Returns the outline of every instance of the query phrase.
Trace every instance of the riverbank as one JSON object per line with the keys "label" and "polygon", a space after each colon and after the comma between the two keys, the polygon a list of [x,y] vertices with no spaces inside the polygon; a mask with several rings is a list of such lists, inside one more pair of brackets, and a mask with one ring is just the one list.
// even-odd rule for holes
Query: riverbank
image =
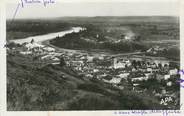
{"label": "riverbank", "polygon": [[56,37],[61,37],[67,34],[74,32],[76,32],[76,33],[80,31],[85,29],[86,28],[78,27],[73,27],[69,30],[61,31],[60,32],[50,33],[42,35],[32,36],[21,39],[11,40],[8,41],[20,44],[32,42],[30,41],[34,40],[34,42],[41,43],[43,41],[54,39]]}

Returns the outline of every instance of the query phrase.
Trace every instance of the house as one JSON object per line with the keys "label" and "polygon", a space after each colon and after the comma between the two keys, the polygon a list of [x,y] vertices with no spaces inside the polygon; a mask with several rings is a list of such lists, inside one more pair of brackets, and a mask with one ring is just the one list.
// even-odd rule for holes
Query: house
{"label": "house", "polygon": [[87,56],[87,62],[92,62],[94,57],[92,56]]}
{"label": "house", "polygon": [[151,77],[152,73],[145,73],[145,80],[147,80]]}
{"label": "house", "polygon": [[135,77],[137,78],[132,78],[132,82],[140,81],[144,80],[144,77]]}
{"label": "house", "polygon": [[115,84],[117,84],[121,82],[121,78],[113,78],[108,82]]}
{"label": "house", "polygon": [[56,65],[61,63],[59,62],[54,62],[50,64]]}
{"label": "house", "polygon": [[33,54],[31,53],[33,52],[29,51],[28,51],[23,52],[23,51],[19,53],[24,55]]}
{"label": "house", "polygon": [[54,52],[56,50],[54,48],[50,47],[44,47],[43,49],[46,51],[50,52]]}
{"label": "house", "polygon": [[123,63],[119,61],[115,58],[114,57],[114,61],[113,68],[117,69],[120,68],[125,68],[125,63]]}
{"label": "house", "polygon": [[87,57],[83,56],[79,58],[82,60],[85,60],[86,58]]}
{"label": "house", "polygon": [[92,74],[88,74],[84,76],[87,76],[85,77],[91,78],[94,76]]}
{"label": "house", "polygon": [[103,56],[99,56],[98,59],[100,60],[104,60],[104,57]]}
{"label": "house", "polygon": [[121,68],[125,68],[125,64],[123,63],[119,63],[121,62],[114,64],[114,68],[116,69]]}
{"label": "house", "polygon": [[60,59],[55,57],[51,60],[56,61],[60,61]]}
{"label": "house", "polygon": [[35,47],[42,48],[45,46],[37,43],[28,43],[24,46],[27,48],[28,48],[28,50],[35,48]]}
{"label": "house", "polygon": [[97,79],[101,79],[107,76],[107,74],[99,74],[98,76],[97,74]]}
{"label": "house", "polygon": [[122,90],[124,89],[124,86],[118,86],[119,89]]}
{"label": "house", "polygon": [[153,69],[152,71],[152,68],[147,68],[147,71],[152,73]]}
{"label": "house", "polygon": [[153,67],[152,72],[156,72],[155,73],[159,72],[159,69],[158,68],[154,68]]}
{"label": "house", "polygon": [[157,73],[156,78],[157,80],[162,81],[160,80],[164,79],[164,75],[158,74]]}
{"label": "house", "polygon": [[145,75],[140,75],[138,76],[137,76],[133,78],[132,77],[132,82],[141,81],[146,80],[147,79]]}
{"label": "house", "polygon": [[51,55],[44,55],[46,56],[42,56],[41,59],[47,59],[53,56]]}
{"label": "house", "polygon": [[174,69],[169,70],[169,74],[172,75],[177,75],[178,74],[178,70],[176,68]]}
{"label": "house", "polygon": [[164,75],[164,80],[168,80],[170,77],[170,75]]}
{"label": "house", "polygon": [[172,86],[172,82],[170,80],[168,83],[167,81],[167,86]]}
{"label": "house", "polygon": [[95,73],[99,71],[98,69],[93,69],[94,74]]}
{"label": "house", "polygon": [[125,62],[127,65],[128,66],[132,65],[131,64],[130,60],[125,60]]}
{"label": "house", "polygon": [[137,70],[137,69],[133,67],[132,70],[132,72],[136,72]]}
{"label": "house", "polygon": [[146,72],[148,70],[145,68],[139,68],[138,70],[142,72]]}
{"label": "house", "polygon": [[133,86],[133,91],[137,92],[138,93],[142,93],[143,92],[142,88],[135,86],[134,88]]}
{"label": "house", "polygon": [[164,60],[154,60],[154,63],[158,66],[159,64],[163,65],[161,66],[164,67],[164,65],[169,65],[169,62]]}
{"label": "house", "polygon": [[122,73],[118,75],[120,78],[127,78],[130,73]]}
{"label": "house", "polygon": [[139,86],[141,84],[137,84],[135,83],[134,82],[133,87]]}
{"label": "house", "polygon": [[163,95],[167,93],[166,89],[164,88],[162,88],[161,93]]}
{"label": "house", "polygon": [[150,67],[155,69],[156,67],[157,69],[157,64],[156,63],[152,63],[151,65],[150,63]]}

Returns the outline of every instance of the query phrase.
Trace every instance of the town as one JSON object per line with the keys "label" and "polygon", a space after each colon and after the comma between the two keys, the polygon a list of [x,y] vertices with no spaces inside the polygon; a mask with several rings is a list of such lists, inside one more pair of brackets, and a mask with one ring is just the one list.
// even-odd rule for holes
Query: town
{"label": "town", "polygon": [[[176,95],[173,87],[179,87],[176,81],[179,77],[179,64],[168,60],[163,58],[152,58],[143,54],[119,55],[94,54],[86,52],[82,52],[65,50],[57,50],[54,48],[49,46],[36,43],[33,39],[31,42],[27,43],[19,44],[11,43],[7,46],[7,50],[8,54],[19,54],[32,56],[34,59],[38,60],[43,63],[47,64],[58,65],[65,65],[70,68],[79,75],[83,78],[97,79],[98,80],[110,84],[115,87],[121,90],[125,89],[134,91],[138,93],[142,93],[146,91],[155,96],[160,100],[160,104],[167,106],[170,108],[174,105],[178,104],[179,101],[176,100],[177,96]],[[171,100],[162,101],[168,98]],[[150,53],[150,49],[146,51]]]}

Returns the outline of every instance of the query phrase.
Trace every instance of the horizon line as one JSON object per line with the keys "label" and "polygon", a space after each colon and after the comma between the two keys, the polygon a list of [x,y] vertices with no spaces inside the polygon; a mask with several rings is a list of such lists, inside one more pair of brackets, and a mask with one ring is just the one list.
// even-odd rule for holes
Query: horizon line
{"label": "horizon line", "polygon": [[[71,18],[69,17],[74,18],[76,18],[74,17],[78,18],[76,17],[81,18],[79,17],[84,18],[88,18],[103,17],[167,17],[180,18],[180,16],[178,15],[133,15],[121,16],[117,16],[110,15],[106,16],[66,16],[52,17],[44,17],[30,18],[17,18],[13,20],[29,19],[49,19],[64,18],[68,18],[66,17]],[[12,18],[6,18],[6,20],[12,20]]]}

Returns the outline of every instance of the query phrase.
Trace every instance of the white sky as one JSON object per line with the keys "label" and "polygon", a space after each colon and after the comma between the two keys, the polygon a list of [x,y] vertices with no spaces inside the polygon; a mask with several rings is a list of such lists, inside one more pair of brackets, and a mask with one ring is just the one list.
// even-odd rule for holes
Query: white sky
{"label": "white sky", "polygon": [[[179,6],[176,1],[175,3],[174,1],[170,2],[142,2],[94,2],[88,3],[90,2],[73,2],[69,3],[65,2],[62,3],[57,1],[53,4],[47,5],[47,7],[44,7],[43,4],[35,4],[27,5],[23,8],[19,7],[16,17],[15,16],[16,19],[21,18],[44,18],[48,17],[49,18],[53,17],[72,16],[154,16],[152,15],[161,16],[179,16]],[[7,4],[7,10],[6,15],[8,19],[12,18],[17,6],[17,4]]]}

